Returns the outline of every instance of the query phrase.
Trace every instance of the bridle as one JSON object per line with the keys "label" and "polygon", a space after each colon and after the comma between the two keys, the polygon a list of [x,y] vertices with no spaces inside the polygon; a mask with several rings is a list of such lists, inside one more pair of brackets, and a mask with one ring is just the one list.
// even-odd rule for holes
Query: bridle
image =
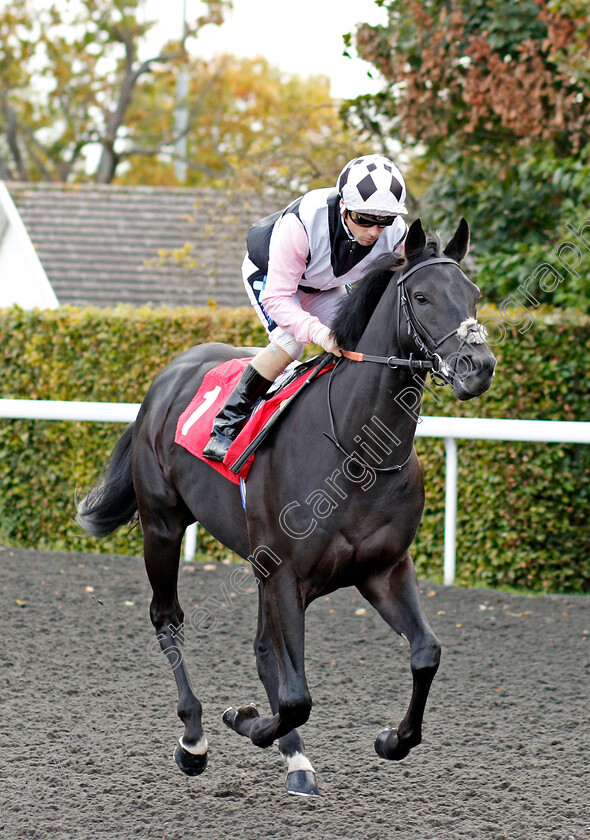
{"label": "bridle", "polygon": [[[437,350],[446,340],[459,332],[460,325],[436,340],[421,323],[415,312],[406,288],[406,280],[415,272],[430,265],[441,264],[451,264],[459,270],[464,278],[468,279],[461,270],[456,261],[448,257],[433,257],[415,265],[400,274],[396,281],[398,293],[398,337],[401,333],[401,313],[405,315],[408,331],[420,351],[427,356],[426,360],[414,358],[412,353],[407,357],[379,356],[343,350],[342,355],[351,361],[358,362],[373,362],[387,365],[391,368],[407,367],[412,371],[431,371],[433,377],[440,377],[444,383],[449,383],[450,379],[444,371],[444,363]],[[459,348],[459,352],[474,334],[479,332],[480,326],[475,323],[468,327]]]}
{"label": "bridle", "polygon": [[[469,319],[436,340],[421,323],[415,312],[406,287],[406,281],[413,273],[430,265],[450,264],[459,270],[465,279],[468,279],[455,260],[445,256],[431,258],[417,264],[402,272],[396,281],[397,286],[398,338],[401,334],[401,313],[405,315],[408,331],[417,347],[427,358],[416,360],[411,352],[408,357],[380,356],[344,350],[341,355],[352,362],[372,362],[386,365],[391,369],[406,367],[411,371],[430,371],[432,378],[438,379],[440,384],[450,384],[456,372],[456,365],[460,354],[466,343],[479,342],[485,340],[482,326],[474,319]],[[340,358],[330,373],[327,394],[329,419],[331,428],[331,434],[323,433],[348,457],[353,457],[365,467],[375,472],[388,472],[401,470],[409,460],[413,451],[413,444],[407,457],[401,464],[385,467],[374,467],[365,463],[357,454],[350,456],[337,439],[330,396],[333,375],[338,367]],[[449,369],[437,351],[444,342],[455,334],[461,339],[452,370]]]}

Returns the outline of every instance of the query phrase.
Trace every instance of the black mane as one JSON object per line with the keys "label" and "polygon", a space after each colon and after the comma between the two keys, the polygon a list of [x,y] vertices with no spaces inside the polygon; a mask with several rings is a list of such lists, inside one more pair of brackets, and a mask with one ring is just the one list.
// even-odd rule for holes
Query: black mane
{"label": "black mane", "polygon": [[394,273],[400,269],[406,269],[417,263],[429,258],[440,256],[441,243],[437,234],[429,234],[426,245],[420,253],[411,255],[408,259],[389,253],[378,257],[355,285],[353,291],[342,300],[332,325],[332,331],[339,346],[350,351],[355,348],[365,330],[370,319]]}

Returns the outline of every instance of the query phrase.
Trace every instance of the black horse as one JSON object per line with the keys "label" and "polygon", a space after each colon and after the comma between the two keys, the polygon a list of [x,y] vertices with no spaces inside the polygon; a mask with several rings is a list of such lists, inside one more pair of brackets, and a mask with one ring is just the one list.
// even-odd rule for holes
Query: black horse
{"label": "black horse", "polygon": [[296,728],[307,722],[312,704],[304,668],[304,614],[311,601],[344,586],[354,586],[410,646],[413,689],[407,713],[397,728],[385,729],[376,737],[375,748],[381,758],[400,760],[421,741],[421,727],[428,693],[439,663],[440,645],[424,615],[410,549],[421,519],[424,500],[422,469],[413,445],[421,396],[428,371],[451,386],[459,401],[482,395],[491,384],[496,361],[475,318],[479,289],[458,268],[468,248],[469,228],[463,219],[444,251],[437,236],[426,237],[418,219],[408,231],[403,266],[390,255],[375,266],[344,301],[333,328],[340,347],[355,351],[301,393],[259,448],[247,481],[247,504],[244,512],[238,487],[174,442],[177,420],[197,390],[206,372],[228,359],[252,355],[252,350],[219,344],[198,345],[182,354],[156,376],[134,422],[118,441],[102,479],[78,506],[78,521],[91,535],[104,536],[139,514],[143,535],[145,564],[153,592],[150,612],[160,645],[173,668],[179,695],[178,712],[185,729],[174,753],[178,766],[190,776],[205,770],[208,749],[201,722],[202,707],[191,686],[182,655],[183,612],[177,597],[177,577],[182,539],[187,526],[196,521],[232,551],[252,561],[259,594],[258,626],[254,645],[259,675],[267,694],[273,716],[261,717],[253,704],[224,712],[224,723],[262,748],[276,741],[288,762],[287,791],[300,794],[317,794],[316,779]]}

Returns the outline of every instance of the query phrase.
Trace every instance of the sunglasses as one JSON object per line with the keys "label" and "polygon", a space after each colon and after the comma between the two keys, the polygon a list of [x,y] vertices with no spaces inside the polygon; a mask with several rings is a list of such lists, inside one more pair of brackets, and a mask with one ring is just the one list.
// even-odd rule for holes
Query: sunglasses
{"label": "sunglasses", "polygon": [[352,210],[348,210],[349,218],[357,225],[368,228],[376,225],[380,227],[384,227],[391,226],[397,217],[396,215],[390,216],[373,215],[360,213]]}

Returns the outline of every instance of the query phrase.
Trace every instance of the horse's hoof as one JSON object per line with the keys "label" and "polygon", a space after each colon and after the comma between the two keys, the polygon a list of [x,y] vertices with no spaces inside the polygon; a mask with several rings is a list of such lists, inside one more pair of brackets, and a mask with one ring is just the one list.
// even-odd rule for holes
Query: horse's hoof
{"label": "horse's hoof", "polygon": [[314,772],[310,770],[296,770],[288,773],[286,780],[286,790],[289,794],[304,796],[319,796],[319,791],[316,780],[316,776]]}
{"label": "horse's hoof", "polygon": [[378,735],[375,741],[375,750],[378,756],[387,760],[401,760],[409,754],[410,746],[400,743],[396,730],[386,728]]}
{"label": "horse's hoof", "polygon": [[189,776],[200,775],[206,769],[207,763],[207,752],[200,754],[195,754],[187,751],[179,742],[175,749],[173,756],[176,763],[182,772]]}
{"label": "horse's hoof", "polygon": [[254,703],[251,703],[247,706],[236,709],[230,707],[224,711],[222,718],[223,722],[232,730],[237,731],[240,724],[245,721],[260,717],[257,708]]}
{"label": "horse's hoof", "polygon": [[235,721],[237,715],[237,711],[231,707],[228,707],[223,713],[222,720],[226,726],[233,730]]}

